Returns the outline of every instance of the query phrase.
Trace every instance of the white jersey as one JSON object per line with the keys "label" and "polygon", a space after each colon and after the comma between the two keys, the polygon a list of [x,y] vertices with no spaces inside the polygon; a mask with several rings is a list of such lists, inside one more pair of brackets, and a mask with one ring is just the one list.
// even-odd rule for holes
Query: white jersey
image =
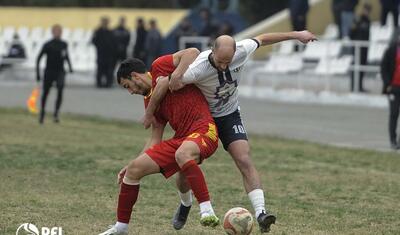
{"label": "white jersey", "polygon": [[238,92],[237,88],[241,79],[243,66],[247,61],[252,53],[258,48],[259,44],[255,39],[246,39],[236,43],[236,50],[233,58],[227,70],[223,72],[217,70],[212,63],[210,56],[211,50],[204,51],[200,54],[185,73],[182,80],[184,84],[194,83],[203,93],[209,104],[210,110],[213,117],[221,117],[232,113],[237,110],[239,106],[238,97]]}

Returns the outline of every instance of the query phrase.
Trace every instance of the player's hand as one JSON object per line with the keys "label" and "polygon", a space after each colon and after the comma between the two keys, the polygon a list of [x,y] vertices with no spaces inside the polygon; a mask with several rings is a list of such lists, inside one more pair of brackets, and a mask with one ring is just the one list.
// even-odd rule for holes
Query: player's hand
{"label": "player's hand", "polygon": [[169,83],[169,88],[171,92],[176,91],[184,87],[184,85],[180,78],[171,77],[171,79]]}
{"label": "player's hand", "polygon": [[302,31],[295,32],[296,34],[296,39],[305,44],[311,41],[315,41],[318,40],[316,36],[312,33],[306,30]]}
{"label": "player's hand", "polygon": [[154,115],[151,115],[146,113],[143,117],[142,120],[141,119],[143,125],[145,129],[147,129],[153,124],[157,123],[156,119],[155,119]]}
{"label": "player's hand", "polygon": [[386,89],[386,92],[389,93],[392,91],[392,86],[389,85]]}
{"label": "player's hand", "polygon": [[125,168],[122,168],[118,174],[118,176],[117,183],[120,184],[122,183],[124,177],[126,172],[127,166],[123,167]]}

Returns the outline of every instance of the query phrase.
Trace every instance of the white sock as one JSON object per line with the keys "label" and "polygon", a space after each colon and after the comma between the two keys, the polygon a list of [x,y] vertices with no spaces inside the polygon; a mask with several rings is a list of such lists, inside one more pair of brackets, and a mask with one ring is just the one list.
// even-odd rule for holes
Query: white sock
{"label": "white sock", "polygon": [[185,193],[180,193],[182,192],[178,191],[181,201],[181,202],[184,206],[188,207],[192,205],[192,192],[193,191],[189,190]]}
{"label": "white sock", "polygon": [[127,223],[117,222],[116,221],[115,227],[116,227],[118,231],[127,231],[128,229],[128,225]]}
{"label": "white sock", "polygon": [[210,201],[205,201],[207,202],[203,202],[199,204],[201,217],[202,218],[206,216],[215,215],[215,214]]}
{"label": "white sock", "polygon": [[256,189],[248,193],[249,198],[252,204],[255,211],[255,212],[256,220],[260,214],[264,211],[265,211],[265,202],[263,190],[259,189]]}

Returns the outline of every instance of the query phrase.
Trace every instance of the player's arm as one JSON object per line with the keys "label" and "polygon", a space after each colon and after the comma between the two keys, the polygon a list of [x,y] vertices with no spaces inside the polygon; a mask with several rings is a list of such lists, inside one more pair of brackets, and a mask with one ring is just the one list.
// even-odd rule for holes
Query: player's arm
{"label": "player's arm", "polygon": [[[142,151],[139,155],[139,156],[143,154],[146,150],[159,143],[163,140],[162,139],[165,127],[165,124],[162,125],[160,124],[156,126],[153,126],[151,136],[147,141]],[[121,184],[125,174],[127,166],[124,166],[119,172],[117,178],[117,183],[120,184]]]}
{"label": "player's arm", "polygon": [[257,40],[260,46],[264,46],[273,44],[288,40],[297,40],[303,43],[307,43],[311,41],[317,40],[316,36],[310,32],[305,30],[306,31],[298,31],[286,32],[268,33],[262,34],[255,37],[254,39]]}
{"label": "player's arm", "polygon": [[46,52],[46,47],[47,49],[46,45],[48,44],[45,44],[42,48],[37,58],[36,65],[36,74],[37,82],[41,81],[40,80],[40,63],[41,59]]}
{"label": "player's arm", "polygon": [[156,125],[153,125],[152,128],[151,136],[146,143],[143,148],[142,153],[146,151],[146,150],[159,143],[162,141],[164,131],[165,127],[165,124],[160,124]]}
{"label": "player's arm", "polygon": [[197,57],[200,53],[200,51],[196,48],[188,48],[177,52],[173,54],[173,62],[176,67],[174,71],[171,75],[171,80],[170,78],[169,86],[173,91],[176,90],[183,88],[184,84],[183,85],[182,79],[189,66]]}
{"label": "player's arm", "polygon": [[169,77],[159,77],[158,76],[156,85],[153,91],[148,105],[145,111],[145,115],[143,119],[143,124],[146,129],[149,128],[152,123],[153,123],[153,127],[155,122],[154,114],[159,105],[164,98],[168,90],[169,84]]}
{"label": "player's arm", "polygon": [[173,54],[173,63],[176,68],[172,74],[168,77],[160,77],[157,79],[157,83],[154,89],[148,105],[146,109],[145,115],[142,121],[145,128],[147,129],[154,121],[154,113],[157,109],[161,102],[164,98],[168,90],[168,87],[171,86],[171,81],[179,89],[183,87],[182,81],[182,77],[188,68],[190,64],[194,61],[199,54],[199,50],[195,48],[188,48],[177,52]]}
{"label": "player's arm", "polygon": [[66,44],[66,55],[65,60],[67,61],[69,68],[69,69],[71,73],[73,72],[72,65],[69,57],[68,48],[68,44]]}

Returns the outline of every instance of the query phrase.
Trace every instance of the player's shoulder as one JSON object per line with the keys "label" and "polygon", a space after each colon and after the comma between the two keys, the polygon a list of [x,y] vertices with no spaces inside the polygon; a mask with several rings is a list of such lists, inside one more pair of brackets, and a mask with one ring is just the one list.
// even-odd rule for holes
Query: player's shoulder
{"label": "player's shoulder", "polygon": [[260,46],[258,41],[256,39],[252,38],[247,38],[249,39],[244,39],[237,42],[236,41],[236,46],[237,48],[241,48],[251,46],[259,47]]}
{"label": "player's shoulder", "polygon": [[198,55],[198,56],[193,63],[195,64],[208,63],[208,59],[211,53],[211,50],[207,50],[202,52]]}

